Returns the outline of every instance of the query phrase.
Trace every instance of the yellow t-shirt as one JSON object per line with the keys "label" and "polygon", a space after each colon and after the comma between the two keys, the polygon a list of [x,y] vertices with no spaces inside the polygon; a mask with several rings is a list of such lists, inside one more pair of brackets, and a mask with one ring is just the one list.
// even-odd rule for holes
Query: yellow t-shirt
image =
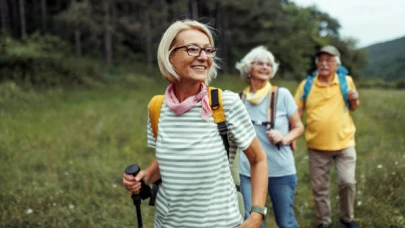
{"label": "yellow t-shirt", "polygon": [[[318,80],[318,75],[315,79],[311,89],[305,102],[306,118],[305,136],[307,143],[307,147],[311,149],[320,150],[332,151],[344,149],[355,145],[355,127],[349,111],[346,107],[339,84],[339,81],[336,73],[332,82],[332,83],[326,86],[321,84]],[[304,101],[300,99],[304,90],[305,79],[299,86],[294,97],[299,108],[304,107]],[[355,89],[354,82],[350,76],[346,76],[347,82],[349,89]]]}

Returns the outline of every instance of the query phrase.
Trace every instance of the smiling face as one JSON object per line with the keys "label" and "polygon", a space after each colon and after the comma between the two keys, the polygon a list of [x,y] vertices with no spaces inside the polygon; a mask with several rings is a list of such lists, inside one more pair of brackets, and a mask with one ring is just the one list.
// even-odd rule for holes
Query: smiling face
{"label": "smiling face", "polygon": [[272,68],[272,64],[267,60],[257,60],[253,62],[252,61],[251,66],[250,75],[251,79],[256,80],[263,81],[267,81],[271,78]]}
{"label": "smiling face", "polygon": [[333,76],[339,65],[338,64],[336,61],[336,60],[335,56],[325,53],[321,53],[318,57],[317,63],[317,67],[319,75],[319,76],[324,77],[326,77]]}
{"label": "smiling face", "polygon": [[[208,77],[209,71],[213,63],[213,58],[207,57],[206,51],[201,51],[200,56],[191,56],[187,53],[187,49],[186,47],[180,48],[172,52],[170,56],[170,61],[176,71],[180,77],[182,82],[188,81],[199,82],[205,82]],[[192,29],[182,31],[177,34],[175,43],[173,47],[175,48],[192,45],[197,47],[204,48],[212,47],[209,40],[208,36],[204,33],[198,30]]]}

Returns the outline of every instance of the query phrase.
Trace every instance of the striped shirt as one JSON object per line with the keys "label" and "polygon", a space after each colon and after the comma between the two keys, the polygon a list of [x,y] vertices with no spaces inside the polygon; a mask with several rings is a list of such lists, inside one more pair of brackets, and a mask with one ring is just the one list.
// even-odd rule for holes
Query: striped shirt
{"label": "striped shirt", "polygon": [[[148,120],[148,146],[156,148],[156,156],[159,166],[161,177],[163,182],[158,192],[154,225],[158,227],[193,227],[197,228],[210,227],[220,227],[229,228],[239,226],[243,220],[239,211],[238,202],[235,186],[230,171],[227,155],[216,125],[212,117],[207,123],[201,118],[200,111],[202,107],[201,102],[197,103],[191,110],[180,116],[175,115],[164,102],[160,114],[158,135],[156,143],[153,135],[150,120]],[[249,146],[256,135],[249,116],[237,94],[224,90],[223,97],[224,111],[229,131],[232,135],[236,145],[243,150]]]}

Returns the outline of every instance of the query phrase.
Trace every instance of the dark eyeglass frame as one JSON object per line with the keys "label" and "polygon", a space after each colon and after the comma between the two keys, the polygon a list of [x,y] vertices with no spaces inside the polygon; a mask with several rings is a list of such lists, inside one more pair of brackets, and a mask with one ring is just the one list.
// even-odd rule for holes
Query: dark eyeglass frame
{"label": "dark eyeglass frame", "polygon": [[332,63],[336,62],[336,58],[334,57],[330,57],[328,58],[324,58],[322,59],[318,58],[316,59],[318,63],[320,63],[324,62],[324,61],[328,63]]}
{"label": "dark eyeglass frame", "polygon": [[[202,51],[204,51],[209,58],[214,58],[218,49],[217,48],[209,47],[202,48],[198,46],[194,45],[183,45],[185,46],[178,47],[173,49],[172,52],[174,52],[182,48],[186,48],[186,51],[189,56],[198,57],[200,56]],[[190,47],[200,50],[198,52],[198,54],[190,53]],[[208,51],[211,50],[211,52]]]}

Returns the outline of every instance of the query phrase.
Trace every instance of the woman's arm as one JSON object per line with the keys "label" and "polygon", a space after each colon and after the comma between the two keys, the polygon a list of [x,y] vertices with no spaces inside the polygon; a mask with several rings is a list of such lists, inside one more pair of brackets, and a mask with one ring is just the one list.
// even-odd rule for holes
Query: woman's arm
{"label": "woman's arm", "polygon": [[304,129],[303,123],[302,123],[300,115],[298,110],[290,116],[288,120],[289,122],[290,129],[288,133],[282,138],[281,143],[284,145],[288,145],[303,133]]}
{"label": "woman's arm", "polygon": [[[266,155],[261,146],[257,137],[256,136],[250,145],[244,152],[249,160],[251,172],[252,190],[252,206],[264,207],[266,202],[268,182],[268,167]],[[261,214],[254,212],[252,212],[245,224],[244,222],[241,227],[243,227],[248,224],[254,227],[258,227],[262,221],[263,217]]]}

